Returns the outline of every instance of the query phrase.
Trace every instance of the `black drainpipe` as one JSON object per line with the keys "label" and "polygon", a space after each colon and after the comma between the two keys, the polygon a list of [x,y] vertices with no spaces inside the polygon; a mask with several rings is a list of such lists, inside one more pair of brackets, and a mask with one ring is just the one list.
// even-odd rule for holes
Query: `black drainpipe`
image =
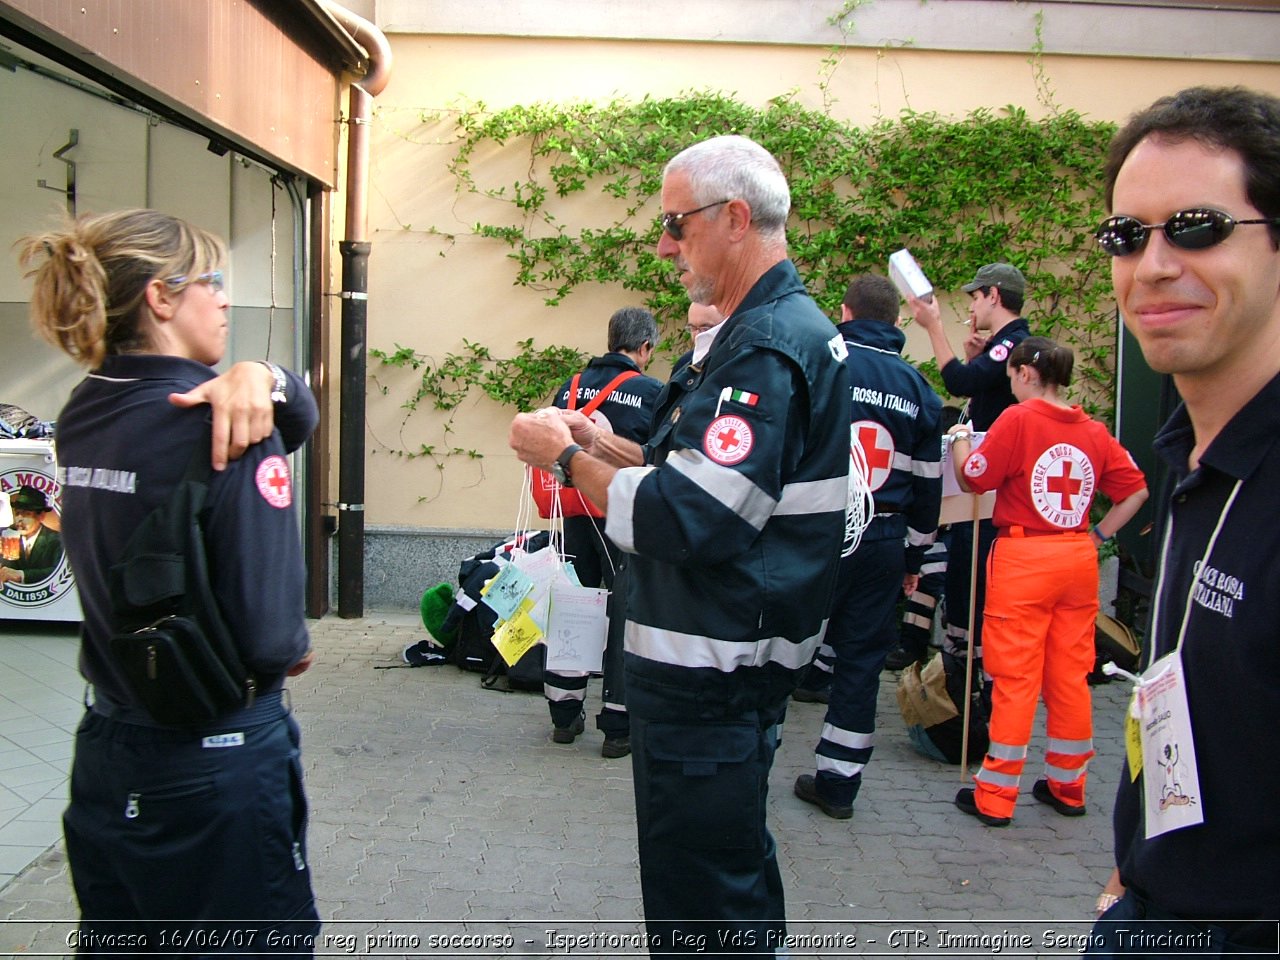
{"label": "black drainpipe", "polygon": [[338,486],[338,615],[345,618],[358,618],[364,615],[363,589],[364,583],[365,417],[368,263],[371,247],[367,239],[367,190],[370,117],[372,99],[384,89],[390,73],[392,57],[386,37],[372,24],[330,0],[320,0],[323,7],[369,55],[365,74],[350,85],[346,198],[345,239],[338,244],[342,258],[339,469]]}

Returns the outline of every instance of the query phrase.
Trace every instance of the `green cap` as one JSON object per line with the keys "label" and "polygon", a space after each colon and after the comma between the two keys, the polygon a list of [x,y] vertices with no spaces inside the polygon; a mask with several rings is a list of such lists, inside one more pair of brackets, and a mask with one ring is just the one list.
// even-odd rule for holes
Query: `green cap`
{"label": "green cap", "polygon": [[1025,277],[1015,266],[1007,263],[991,263],[979,268],[973,281],[961,287],[964,292],[969,293],[980,288],[995,287],[1021,295],[1025,295],[1026,284]]}

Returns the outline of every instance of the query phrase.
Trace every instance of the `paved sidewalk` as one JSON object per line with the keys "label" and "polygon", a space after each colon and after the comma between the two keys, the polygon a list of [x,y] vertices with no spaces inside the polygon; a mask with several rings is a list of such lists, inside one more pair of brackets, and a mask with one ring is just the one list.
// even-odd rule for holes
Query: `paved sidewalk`
{"label": "paved sidewalk", "polygon": [[[324,619],[311,625],[318,658],[314,668],[291,684],[294,709],[301,725],[311,807],[309,851],[320,909],[331,939],[317,954],[397,956],[632,956],[644,953],[626,945],[555,941],[555,935],[637,936],[642,929],[629,760],[601,760],[601,736],[593,727],[571,747],[550,743],[548,713],[540,695],[483,690],[476,676],[450,667],[398,667],[400,649],[426,635],[414,616],[373,615],[361,620]],[[1089,816],[1066,819],[1029,797],[1044,739],[1040,718],[1015,822],[1009,829],[988,829],[951,806],[959,773],[920,756],[911,749],[897,709],[892,675],[886,675],[881,694],[879,742],[852,820],[833,821],[791,795],[796,775],[811,771],[823,706],[793,703],[774,770],[769,815],[786,886],[790,933],[838,934],[846,939],[828,950],[793,946],[790,956],[991,956],[1002,948],[971,938],[972,953],[946,945],[945,935],[1005,937],[1003,953],[1025,956],[1078,955],[1047,937],[1086,935],[1093,902],[1110,869],[1110,810],[1122,747],[1119,729],[1128,688],[1116,683],[1094,688],[1097,756],[1091,768]],[[0,891],[0,956],[62,956],[76,912],[60,842]],[[511,946],[436,948],[427,938],[464,933],[514,938]],[[599,709],[599,680],[588,691],[588,717]]]}

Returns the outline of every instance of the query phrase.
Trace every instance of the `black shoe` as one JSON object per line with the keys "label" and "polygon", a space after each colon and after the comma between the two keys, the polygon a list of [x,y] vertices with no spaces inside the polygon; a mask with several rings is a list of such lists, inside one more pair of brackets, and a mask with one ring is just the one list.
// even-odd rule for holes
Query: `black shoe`
{"label": "black shoe", "polygon": [[612,738],[606,737],[603,742],[600,755],[604,758],[620,758],[628,756],[631,752],[630,740],[628,735],[623,737]]}
{"label": "black shoe", "polygon": [[900,645],[888,654],[885,661],[884,669],[894,671],[901,671],[924,659],[924,655],[915,653]]}
{"label": "black shoe", "polygon": [[806,802],[816,805],[828,816],[835,819],[851,819],[853,811],[852,805],[839,805],[828,802],[818,793],[815,775],[805,774],[797,777],[794,787],[794,792],[797,797]]}
{"label": "black shoe", "polygon": [[799,702],[828,704],[830,697],[829,689],[815,690],[799,687],[793,691],[792,698]]}
{"label": "black shoe", "polygon": [[1032,792],[1034,798],[1041,802],[1051,806],[1061,815],[1071,817],[1078,817],[1086,815],[1087,811],[1084,805],[1075,805],[1069,804],[1053,795],[1045,778],[1035,781]]}
{"label": "black shoe", "polygon": [[980,811],[976,804],[974,788],[962,788],[957,793],[954,800],[954,805],[964,812],[973,816],[988,826],[997,827],[1008,826],[1011,822],[1012,817],[997,817],[985,814]]}
{"label": "black shoe", "polygon": [[558,744],[572,744],[580,734],[582,734],[585,728],[584,716],[580,715],[570,726],[564,727],[554,726],[552,734],[552,741]]}

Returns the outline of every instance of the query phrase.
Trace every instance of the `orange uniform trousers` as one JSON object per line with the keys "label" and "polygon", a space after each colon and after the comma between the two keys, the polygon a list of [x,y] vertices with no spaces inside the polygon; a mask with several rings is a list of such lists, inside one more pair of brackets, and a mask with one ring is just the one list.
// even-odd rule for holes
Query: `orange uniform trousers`
{"label": "orange uniform trousers", "polygon": [[1002,530],[988,558],[988,589],[984,611],[984,669],[993,679],[990,746],[975,780],[975,800],[979,811],[991,816],[1011,817],[1016,803],[1038,700],[1043,696],[1047,713],[1046,777],[1053,796],[1070,805],[1084,805],[1087,761],[1092,757],[1091,694],[1086,680],[1095,660],[1094,632],[1098,608],[1098,554],[1086,532],[1025,536],[1019,527]]}

